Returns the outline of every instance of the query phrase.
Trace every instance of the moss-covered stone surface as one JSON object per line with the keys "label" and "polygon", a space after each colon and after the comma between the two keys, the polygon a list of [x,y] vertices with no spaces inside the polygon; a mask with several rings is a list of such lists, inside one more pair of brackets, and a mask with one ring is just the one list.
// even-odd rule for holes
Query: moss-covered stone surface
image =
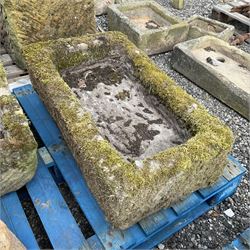
{"label": "moss-covered stone surface", "polygon": [[[191,192],[214,183],[221,174],[227,163],[227,155],[231,149],[233,141],[232,132],[216,118],[212,116],[188,94],[163,72],[157,68],[143,52],[138,49],[119,32],[109,32],[108,33],[69,39],[61,39],[54,41],[33,44],[27,47],[25,53],[29,71],[33,84],[61,130],[64,137],[79,165],[91,190],[104,211],[107,218],[114,226],[123,229],[128,227],[148,215],[164,207],[169,206]],[[133,74],[150,93],[158,97],[164,105],[174,113],[185,125],[193,136],[184,143],[178,146],[167,149],[148,158],[144,159],[139,167],[135,162],[129,162],[105,139],[101,136],[90,114],[81,105],[77,97],[59,74],[62,70],[83,63],[92,63],[114,55],[115,47],[121,54],[125,54],[133,67]]]}
{"label": "moss-covered stone surface", "polygon": [[28,121],[16,99],[7,91],[7,83],[3,67],[0,63],[0,176],[1,174],[0,183],[0,196],[12,191],[14,191],[25,185],[34,175],[37,164],[37,144],[29,127]]}
{"label": "moss-covered stone surface", "polygon": [[39,1],[35,0],[1,0],[0,5],[2,18],[0,18],[4,29],[3,40],[5,46],[9,54],[11,54],[13,59],[21,68],[25,68],[25,63],[23,59],[23,46],[34,42],[43,41],[60,38],[79,36],[88,33],[94,33],[96,29],[94,5],[94,1],[90,0],[43,0]]}

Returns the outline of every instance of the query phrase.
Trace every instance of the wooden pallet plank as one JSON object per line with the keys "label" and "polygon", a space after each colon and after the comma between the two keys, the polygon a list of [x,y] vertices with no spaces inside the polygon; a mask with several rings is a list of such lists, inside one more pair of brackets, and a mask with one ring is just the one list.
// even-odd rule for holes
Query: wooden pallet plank
{"label": "wooden pallet plank", "polygon": [[6,54],[6,50],[1,46],[0,47],[0,55],[5,54]]}
{"label": "wooden pallet plank", "polygon": [[250,228],[249,228],[243,232],[240,236],[241,237],[239,237],[241,241],[242,241],[244,245],[248,246],[250,250]]}
{"label": "wooden pallet plank", "polygon": [[224,177],[220,177],[216,183],[215,183],[211,186],[201,189],[198,190],[198,191],[203,197],[207,199],[211,197],[214,193],[215,192],[221,188],[223,188],[228,182]]}
{"label": "wooden pallet plank", "polygon": [[143,219],[139,222],[139,224],[147,235],[149,235],[155,232],[161,228],[164,224],[165,226],[168,224],[172,223],[177,218],[176,214],[172,208],[166,208],[168,209],[164,209]]}
{"label": "wooden pallet plank", "polygon": [[245,170],[245,169],[234,157],[230,156],[228,157],[229,161],[228,166],[224,171],[223,176],[229,181],[239,176],[244,174]]}
{"label": "wooden pallet plank", "polygon": [[5,69],[7,77],[7,79],[18,77],[22,75],[26,74],[26,71],[23,70],[19,68],[15,65],[8,65],[10,66],[6,66]]}
{"label": "wooden pallet plank", "polygon": [[1,211],[0,216],[1,218],[6,224],[9,228],[17,237],[24,245],[27,249],[39,249],[39,247],[37,243],[31,228],[28,221],[16,192],[12,192],[12,193],[7,194],[0,198],[1,204],[0,209],[1,207]]}
{"label": "wooden pallet plank", "polygon": [[194,192],[186,197],[183,201],[179,202],[176,204],[172,206],[172,207],[177,214],[178,215],[179,215],[183,214],[191,209],[195,206],[199,205],[202,201],[204,201],[200,195],[196,192]]}
{"label": "wooden pallet plank", "polygon": [[149,249],[153,248],[158,244],[164,240],[170,237],[184,227],[209,210],[211,207],[206,203],[202,203],[193,210],[189,211],[189,213],[181,216],[172,223],[162,229],[158,234],[154,235],[153,235],[146,240],[140,243],[136,246],[136,249]]}
{"label": "wooden pallet plank", "polygon": [[37,170],[35,175],[31,182],[29,182],[26,186],[34,205],[46,231],[51,243],[55,249],[88,249],[88,244],[83,235],[61,194],[46,166],[42,162],[41,158],[38,156],[39,160]]}
{"label": "wooden pallet plank", "polygon": [[217,12],[218,13],[222,13],[228,16],[229,17],[239,21],[242,23],[247,25],[250,26],[250,18],[247,17],[239,13],[235,12],[231,12],[232,6],[233,5],[225,4],[218,4],[220,5],[216,5],[213,9],[213,11]]}
{"label": "wooden pallet plank", "polygon": [[[13,77],[15,78],[8,79],[8,83],[11,84],[16,83],[20,83],[18,82],[22,83],[23,80],[27,81],[31,79],[30,78],[29,75],[22,75],[24,76]],[[19,86],[14,87],[16,88]],[[25,86],[27,84],[26,82]]]}
{"label": "wooden pallet plank", "polygon": [[91,236],[91,237],[87,239],[87,241],[91,249],[92,250],[105,250],[103,246],[100,241],[96,235],[95,235]]}
{"label": "wooden pallet plank", "polygon": [[3,54],[1,55],[0,56],[0,61],[4,66],[8,66],[13,64],[13,62],[11,58],[8,54]]}

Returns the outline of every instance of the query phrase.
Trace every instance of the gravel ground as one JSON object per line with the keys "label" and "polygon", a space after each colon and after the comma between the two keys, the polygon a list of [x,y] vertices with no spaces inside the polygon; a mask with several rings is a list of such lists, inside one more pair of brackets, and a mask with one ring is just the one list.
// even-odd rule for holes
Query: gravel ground
{"label": "gravel ground", "polygon": [[[231,241],[247,228],[250,226],[249,219],[250,216],[249,172],[247,172],[235,194],[199,218],[169,239],[160,244],[158,248],[173,249],[219,249],[226,244]],[[232,154],[235,157],[249,170],[250,129],[249,128],[249,122],[234,111],[194,84],[171,68],[170,63],[172,52],[168,52],[163,54],[152,56],[152,60],[164,71],[170,76],[184,89],[208,109],[210,113],[218,117],[231,128],[235,136],[235,142],[233,147]],[[210,16],[213,5],[221,2],[217,0],[200,0],[186,1],[186,5],[184,10],[177,10],[172,8],[169,0],[155,0],[183,19],[187,18],[195,14],[206,16]],[[108,30],[107,25],[106,16],[98,17],[97,23],[105,30]],[[250,54],[250,45],[246,43],[238,47]],[[224,213],[227,209],[231,209],[234,214],[231,218]],[[236,28],[242,28],[238,24]],[[242,29],[238,31],[242,34]]]}

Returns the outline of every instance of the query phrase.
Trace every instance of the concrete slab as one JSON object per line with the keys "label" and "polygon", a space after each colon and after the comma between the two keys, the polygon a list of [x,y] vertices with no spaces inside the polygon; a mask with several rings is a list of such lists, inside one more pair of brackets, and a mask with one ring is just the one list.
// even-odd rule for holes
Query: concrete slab
{"label": "concrete slab", "polygon": [[30,45],[26,49],[26,57],[29,71],[33,85],[57,123],[83,174],[90,188],[103,210],[107,218],[115,227],[124,229],[132,225],[148,215],[172,204],[197,189],[208,186],[218,179],[227,163],[227,156],[233,141],[232,132],[217,119],[211,115],[189,95],[179,87],[163,72],[154,65],[149,58],[122,34],[118,32],[107,32],[95,35],[80,37]]}
{"label": "concrete slab", "polygon": [[205,36],[182,43],[175,46],[172,61],[172,67],[195,83],[238,112],[247,119],[249,119],[250,96],[250,55],[239,49],[228,44],[220,39],[209,36]]}
{"label": "concrete slab", "polygon": [[197,15],[194,15],[194,16],[188,19],[187,21],[190,27],[189,30],[188,39],[193,39],[206,35],[214,36],[223,40],[228,41],[233,35],[235,31],[235,30],[234,26],[227,24],[208,18]]}
{"label": "concrete slab", "polygon": [[109,29],[120,31],[127,35],[129,39],[141,49],[150,55],[168,51],[172,49],[174,45],[185,40],[186,40],[189,28],[187,23],[183,22],[169,12],[165,8],[153,1],[139,1],[137,2],[128,2],[123,4],[111,5],[108,9],[108,21]]}

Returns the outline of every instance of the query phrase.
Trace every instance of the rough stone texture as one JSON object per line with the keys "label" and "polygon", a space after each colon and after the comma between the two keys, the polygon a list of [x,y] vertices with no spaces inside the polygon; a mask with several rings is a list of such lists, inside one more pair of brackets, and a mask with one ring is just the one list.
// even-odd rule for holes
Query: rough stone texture
{"label": "rough stone texture", "polygon": [[195,83],[238,112],[246,118],[249,119],[250,96],[250,88],[249,84],[250,74],[250,55],[247,53],[235,47],[231,46],[227,43],[217,38],[209,36],[205,36],[200,38],[188,41],[184,43],[175,46],[172,61],[172,67]]}
{"label": "rough stone texture", "polygon": [[94,2],[91,0],[43,0],[39,1],[35,0],[0,0],[0,5],[2,18],[0,19],[2,28],[2,34],[3,40],[1,41],[13,59],[21,68],[25,68],[25,63],[23,59],[23,46],[34,42],[60,38],[70,37],[82,35],[88,33],[94,33],[96,28],[94,9]]}
{"label": "rough stone texture", "polygon": [[182,22],[160,5],[152,1],[140,1],[135,3],[130,2],[122,4],[112,5],[108,7],[108,21],[109,29],[112,30],[120,31],[127,35],[130,40],[139,48],[143,50],[150,55],[172,50],[174,45],[187,39],[188,31],[189,28],[186,22]]}
{"label": "rough stone texture", "polygon": [[206,35],[214,36],[223,40],[228,41],[233,35],[235,30],[234,26],[227,24],[208,18],[197,15],[194,15],[194,16],[188,19],[187,21],[190,26],[189,30],[188,39],[193,39]]}
{"label": "rough stone texture", "polygon": [[7,90],[7,83],[2,65],[0,63],[0,172],[1,176],[0,181],[0,197],[6,193],[17,190],[28,182],[34,175],[37,163],[37,157],[36,152],[37,148],[37,144],[29,128],[28,121],[17,101]]}
{"label": "rough stone texture", "polygon": [[95,0],[95,9],[96,15],[101,15],[106,13],[107,9],[107,8],[110,4],[114,4],[115,2],[115,0]]}
{"label": "rough stone texture", "polygon": [[[143,52],[139,50],[120,33],[108,32],[108,33],[69,39],[62,39],[45,43],[32,44],[26,48],[26,57],[30,75],[34,86],[61,130],[63,135],[82,171],[91,190],[104,211],[107,218],[114,226],[122,229],[126,228],[150,214],[179,200],[193,191],[211,184],[217,180],[227,163],[227,155],[231,148],[233,141],[232,132],[216,118],[212,116],[188,94],[179,87],[167,75],[157,68]],[[60,75],[61,71],[80,64],[90,65],[106,58],[110,58],[115,56],[126,58],[126,62],[131,66],[131,74],[153,95],[157,97],[166,108],[172,111],[176,118],[180,119],[188,129],[192,137],[182,144],[165,150],[142,160],[139,165],[134,162],[130,162],[105,139],[101,135],[90,114]],[[85,82],[81,81],[81,85]]]}
{"label": "rough stone texture", "polygon": [[180,10],[181,9],[183,9],[185,4],[184,0],[171,0],[172,2],[173,7]]}
{"label": "rough stone texture", "polygon": [[17,238],[8,228],[3,221],[0,220],[0,249],[3,250],[25,250],[26,248],[24,246]]}

